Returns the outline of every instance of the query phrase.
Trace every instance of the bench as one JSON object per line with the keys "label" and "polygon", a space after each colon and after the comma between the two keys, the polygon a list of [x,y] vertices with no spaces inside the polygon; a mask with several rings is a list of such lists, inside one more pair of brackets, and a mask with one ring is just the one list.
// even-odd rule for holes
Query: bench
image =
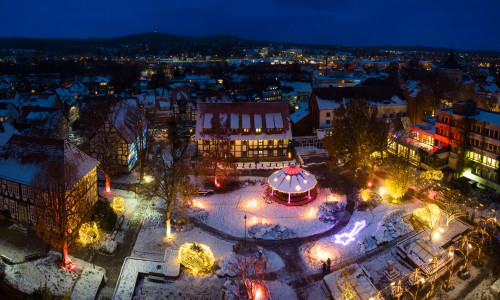
{"label": "bench", "polygon": [[41,257],[41,255],[37,253],[35,253],[33,254],[25,255],[24,259],[27,261],[30,261],[35,260]]}
{"label": "bench", "polygon": [[11,259],[8,257],[4,255],[0,255],[0,258],[6,263],[12,265],[13,263],[12,259]]}

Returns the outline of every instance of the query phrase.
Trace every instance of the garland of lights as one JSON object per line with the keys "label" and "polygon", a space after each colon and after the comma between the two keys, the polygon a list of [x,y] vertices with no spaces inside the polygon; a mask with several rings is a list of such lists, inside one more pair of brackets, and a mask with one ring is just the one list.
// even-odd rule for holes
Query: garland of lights
{"label": "garland of lights", "polygon": [[100,235],[97,226],[96,222],[88,222],[90,223],[85,223],[80,227],[79,232],[79,241],[82,245],[86,245],[94,243],[100,239]]}
{"label": "garland of lights", "polygon": [[315,188],[317,184],[317,181],[314,185],[314,186],[307,190],[305,190],[298,192],[294,192],[284,191],[274,188],[274,187],[270,182],[268,178],[268,183],[270,187],[274,190],[282,193],[293,194],[293,195],[296,194],[302,194],[306,192]]}
{"label": "garland of lights", "polygon": [[182,265],[196,272],[209,272],[215,263],[215,259],[210,248],[206,245],[197,243],[185,243],[180,247],[179,252],[179,260]]}
{"label": "garland of lights", "polygon": [[125,202],[123,198],[118,196],[114,196],[113,201],[111,205],[111,207],[115,213],[123,213],[125,209]]}

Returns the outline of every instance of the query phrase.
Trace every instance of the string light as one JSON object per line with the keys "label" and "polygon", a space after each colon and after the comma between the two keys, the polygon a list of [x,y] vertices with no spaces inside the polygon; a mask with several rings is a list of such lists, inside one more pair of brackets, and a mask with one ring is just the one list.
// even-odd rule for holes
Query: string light
{"label": "string light", "polygon": [[215,263],[215,259],[210,248],[207,245],[195,243],[185,243],[180,247],[179,252],[179,262],[184,266],[196,272],[209,272]]}
{"label": "string light", "polygon": [[99,231],[95,222],[88,222],[90,223],[85,223],[80,227],[79,234],[79,241],[82,245],[86,245],[91,244],[97,242],[100,238]]}
{"label": "string light", "polygon": [[125,209],[125,202],[123,198],[118,196],[114,196],[113,201],[111,205],[111,207],[115,213],[120,214],[118,213],[123,213]]}

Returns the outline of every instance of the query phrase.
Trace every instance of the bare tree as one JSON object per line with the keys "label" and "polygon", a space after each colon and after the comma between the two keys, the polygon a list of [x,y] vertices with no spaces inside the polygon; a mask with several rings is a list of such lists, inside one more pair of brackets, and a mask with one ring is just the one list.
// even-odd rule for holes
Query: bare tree
{"label": "bare tree", "polygon": [[267,256],[265,254],[260,257],[258,257],[254,254],[241,256],[242,255],[237,255],[234,260],[228,263],[228,267],[237,277],[241,278],[247,290],[248,295],[250,299],[255,299],[256,293],[259,287],[264,289],[263,279],[263,275],[269,272],[270,270],[269,264],[267,260]]}
{"label": "bare tree", "polygon": [[154,143],[154,138],[157,131],[149,128],[150,122],[153,117],[151,114],[145,115],[146,111],[141,109],[136,106],[131,106],[127,108],[125,123],[132,133],[134,137],[137,137],[136,142],[136,147],[140,173],[140,181],[144,180],[145,171],[148,167],[149,159],[149,154],[151,153]]}
{"label": "bare tree", "polygon": [[202,174],[211,178],[213,178],[215,187],[219,187],[224,182],[233,180],[237,172],[234,153],[233,154],[229,131],[218,122],[214,122],[213,127],[209,135],[210,149],[203,151],[202,158],[200,165],[200,169]]}
{"label": "bare tree", "polygon": [[443,201],[442,199],[442,203],[445,219],[446,217],[446,227],[448,227],[450,222],[454,219],[460,218],[465,215],[463,207],[459,204],[465,202],[466,198],[461,192],[456,190],[445,187],[442,191]]}
{"label": "bare tree", "polygon": [[190,198],[194,194],[194,189],[188,176],[189,168],[189,158],[187,150],[188,144],[186,140],[181,139],[178,132],[179,128],[177,122],[173,121],[168,126],[168,140],[156,143],[153,151],[151,161],[148,165],[148,172],[153,178],[153,182],[152,186],[148,191],[151,197],[157,197],[165,201],[166,205],[165,215],[166,219],[166,236],[171,237],[171,215],[173,210],[181,210],[187,206]]}
{"label": "bare tree", "polygon": [[34,215],[35,221],[34,229],[38,236],[55,248],[60,248],[62,256],[62,266],[67,267],[71,262],[68,256],[68,243],[74,239],[77,235],[76,230],[91,210],[93,205],[97,199],[97,194],[95,182],[96,177],[91,175],[87,176],[82,180],[78,172],[79,167],[77,163],[65,160],[64,162],[47,162],[33,180],[33,185],[40,195],[34,204]]}

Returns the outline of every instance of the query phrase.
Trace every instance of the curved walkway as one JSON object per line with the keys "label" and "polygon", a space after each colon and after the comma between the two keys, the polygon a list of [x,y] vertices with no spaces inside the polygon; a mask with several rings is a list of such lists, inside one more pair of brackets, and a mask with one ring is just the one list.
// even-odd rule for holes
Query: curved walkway
{"label": "curved walkway", "polygon": [[[298,245],[308,242],[317,240],[337,233],[348,224],[353,213],[355,204],[350,194],[347,198],[347,203],[345,211],[340,221],[334,226],[325,231],[308,236],[291,238],[282,240],[270,240],[248,239],[251,242],[264,247]],[[239,242],[240,241],[244,241],[244,238],[234,236],[226,233],[220,230],[210,226],[205,223],[194,218],[190,218],[192,223],[203,230],[223,239],[226,240]]]}

